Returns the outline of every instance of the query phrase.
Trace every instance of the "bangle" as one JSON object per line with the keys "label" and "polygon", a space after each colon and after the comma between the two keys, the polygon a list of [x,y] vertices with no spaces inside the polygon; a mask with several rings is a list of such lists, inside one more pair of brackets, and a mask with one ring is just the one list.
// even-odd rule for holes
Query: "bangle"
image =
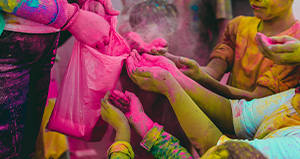
{"label": "bangle", "polygon": [[134,158],[134,153],[131,146],[128,142],[122,141],[117,141],[113,143],[109,148],[107,152],[107,155],[109,159],[110,157],[113,153],[123,153],[130,157],[132,159]]}
{"label": "bangle", "polygon": [[74,3],[70,4],[74,6],[75,6],[76,9],[75,10],[73,15],[72,16],[61,29],[63,31],[64,31],[70,28],[74,23],[74,22],[78,17],[80,12],[80,8],[78,4]]}

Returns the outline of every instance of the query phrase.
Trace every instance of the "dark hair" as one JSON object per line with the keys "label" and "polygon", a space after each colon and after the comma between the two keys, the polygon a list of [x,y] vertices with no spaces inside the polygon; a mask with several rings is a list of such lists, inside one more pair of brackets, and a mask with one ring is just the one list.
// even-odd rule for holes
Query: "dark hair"
{"label": "dark hair", "polygon": [[214,154],[218,155],[218,153],[221,157],[221,153],[225,151],[227,151],[228,156],[222,156],[222,159],[267,159],[261,152],[249,144],[245,142],[235,141],[228,141],[221,145],[217,146],[216,151],[215,149]]}
{"label": "dark hair", "polygon": [[146,1],[138,4],[134,6],[130,14],[129,21],[132,28],[138,27],[142,27],[153,24],[157,24],[161,30],[168,33],[166,34],[169,34],[175,32],[177,28],[179,21],[179,16],[177,8],[172,4],[170,4],[165,0],[148,0]]}

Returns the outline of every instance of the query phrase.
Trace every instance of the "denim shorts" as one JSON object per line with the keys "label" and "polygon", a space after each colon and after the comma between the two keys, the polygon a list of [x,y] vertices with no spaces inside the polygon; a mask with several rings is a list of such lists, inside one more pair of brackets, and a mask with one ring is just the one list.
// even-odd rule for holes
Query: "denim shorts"
{"label": "denim shorts", "polygon": [[41,123],[47,98],[50,81],[50,72],[55,60],[56,51],[59,37],[59,32],[46,34],[31,34],[8,31],[4,31],[0,37],[0,158],[19,158],[24,159],[32,157],[34,153],[36,140],[39,133]]}

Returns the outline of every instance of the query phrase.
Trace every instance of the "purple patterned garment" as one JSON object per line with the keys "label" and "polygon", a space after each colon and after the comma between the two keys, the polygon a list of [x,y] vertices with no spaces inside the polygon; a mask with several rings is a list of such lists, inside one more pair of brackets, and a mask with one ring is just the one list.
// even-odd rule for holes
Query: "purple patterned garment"
{"label": "purple patterned garment", "polygon": [[50,81],[50,72],[53,65],[60,32],[48,34],[28,34],[8,31],[4,31],[0,38],[0,111],[0,158],[20,158],[25,159],[32,155],[35,150],[35,144],[39,131],[44,110],[46,103]]}

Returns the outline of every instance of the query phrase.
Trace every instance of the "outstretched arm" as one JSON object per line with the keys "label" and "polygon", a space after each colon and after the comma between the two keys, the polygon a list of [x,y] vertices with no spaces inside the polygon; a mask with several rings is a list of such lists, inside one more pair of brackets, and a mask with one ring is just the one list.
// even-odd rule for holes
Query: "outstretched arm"
{"label": "outstretched arm", "polygon": [[[190,77],[198,83],[210,90],[220,95],[229,99],[242,99],[251,100],[255,98],[259,98],[267,96],[274,94],[274,92],[268,88],[266,87],[261,86],[257,86],[254,91],[250,91],[244,90],[226,85],[223,85],[217,81],[214,77],[218,77],[216,78],[219,79],[220,75],[217,75],[212,73],[214,69],[210,69],[210,67],[206,67],[206,70],[200,67],[196,61],[186,58],[182,58],[181,57],[180,62],[189,67],[186,70],[182,69],[182,72]],[[212,70],[209,74],[207,70]],[[213,60],[211,63],[215,63]],[[224,68],[223,71],[225,72]],[[216,64],[211,64],[214,65]],[[213,74],[213,77],[211,75],[212,75]]]}
{"label": "outstretched arm", "polygon": [[130,144],[130,128],[127,120],[124,114],[118,109],[110,103],[108,101],[110,96],[110,92],[107,92],[104,97],[101,101],[101,115],[102,119],[111,125],[116,131],[115,141],[110,147],[108,150],[108,158],[112,159],[114,158],[133,159],[134,157],[134,153]]}
{"label": "outstretched arm", "polygon": [[129,74],[133,81],[140,86],[143,90],[158,92],[167,96],[170,102],[179,121],[182,128],[192,144],[197,149],[199,154],[203,154],[211,147],[216,145],[218,140],[222,135],[220,131],[206,115],[198,107],[189,96],[182,88],[179,83],[175,80],[169,72],[165,70],[158,67],[140,67],[131,69],[131,66],[128,66],[128,70],[132,70],[134,72]]}
{"label": "outstretched arm", "polygon": [[[186,76],[176,68],[175,64],[168,59],[164,57],[160,56],[155,56],[144,54],[140,58],[136,58],[133,56],[138,56],[138,54],[134,55],[132,54],[132,58],[137,60],[132,61],[137,61],[141,58],[140,63],[148,65],[147,62],[142,61],[144,60],[150,62],[149,66],[158,66],[165,69],[169,71],[176,80],[184,90],[197,105],[216,125],[221,131],[227,133],[234,134],[234,131],[232,117],[231,104],[229,100],[214,93],[206,89],[193,80]],[[127,68],[131,65],[136,62],[132,62],[131,58],[127,58]]]}
{"label": "outstretched arm", "polygon": [[[176,138],[170,134],[164,131],[162,127],[158,124],[153,122],[144,112],[142,105],[137,97],[133,93],[125,91],[125,94],[116,90],[112,92],[120,99],[124,101],[128,100],[130,101],[129,108],[129,112],[126,113],[126,117],[128,118],[130,124],[143,139],[140,145],[148,151],[152,153],[156,158],[175,158],[173,159],[180,158],[192,158],[192,157],[185,148],[181,146]],[[119,102],[122,103],[124,102]]]}

